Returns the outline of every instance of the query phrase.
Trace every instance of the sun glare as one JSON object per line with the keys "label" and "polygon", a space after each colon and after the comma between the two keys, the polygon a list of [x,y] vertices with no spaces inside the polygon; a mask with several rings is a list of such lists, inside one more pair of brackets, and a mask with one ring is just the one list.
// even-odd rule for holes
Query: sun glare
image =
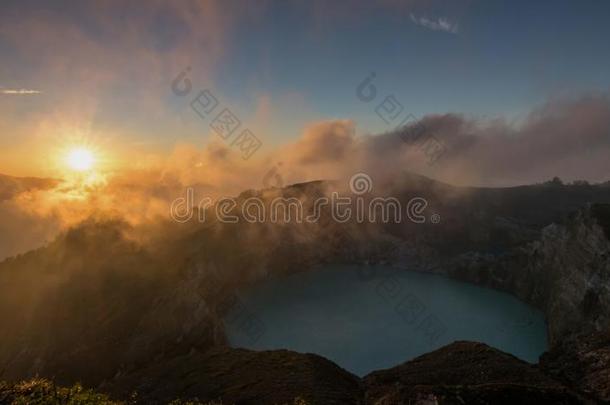
{"label": "sun glare", "polygon": [[93,154],[90,150],[82,148],[76,148],[69,151],[67,157],[67,163],[70,168],[76,171],[87,171],[92,169],[95,162],[95,159]]}

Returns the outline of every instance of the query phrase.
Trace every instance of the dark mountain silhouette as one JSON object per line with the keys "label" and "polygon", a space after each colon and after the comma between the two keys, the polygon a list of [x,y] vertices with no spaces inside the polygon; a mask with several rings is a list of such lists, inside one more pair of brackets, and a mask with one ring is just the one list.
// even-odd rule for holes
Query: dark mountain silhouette
{"label": "dark mountain silhouette", "polygon": [[[362,396],[361,382],[324,359],[284,352],[275,355],[228,349],[221,316],[235,304],[234,291],[240,285],[295,271],[306,271],[321,263],[362,263],[381,262],[408,269],[436,272],[478,284],[505,290],[545,311],[553,350],[578,333],[600,334],[610,322],[610,243],[607,238],[610,188],[600,185],[537,185],[498,189],[455,187],[415,175],[406,175],[376,186],[375,195],[395,196],[405,202],[417,196],[426,198],[425,223],[337,223],[325,209],[316,223],[222,223],[212,218],[201,224],[195,218],[187,224],[163,223],[134,229],[119,219],[93,218],[59,236],[47,246],[0,262],[0,378],[11,381],[43,376],[68,385],[77,381],[118,395],[136,389],[149,395],[148,400],[192,395],[211,400],[221,398],[247,404],[272,389],[271,399],[284,401],[300,392],[305,399],[335,398],[337,402]],[[525,398],[526,391],[545,403],[571,403],[579,395],[596,397],[608,384],[585,393],[569,381],[558,383],[517,361],[491,353],[485,374],[462,380],[429,370],[428,389],[413,388],[417,381],[387,372],[389,380],[367,377],[369,398],[410,398],[423,394],[446,398],[446,404],[459,397],[490,400],[506,394],[506,398]],[[279,189],[251,190],[240,194],[237,203],[255,195],[267,203],[278,196],[299,198],[309,213],[315,199],[341,187],[337,182],[312,182]],[[457,367],[462,351],[475,360],[483,347],[472,342],[445,348],[430,357],[439,359],[416,367]],[[524,368],[532,373],[532,387],[520,386],[517,382]],[[488,378],[494,369],[511,371],[497,384]],[[276,368],[296,373],[293,378],[280,379],[272,370]],[[192,376],[192,386],[183,386],[184,375]],[[403,388],[396,390],[391,378],[397,378]],[[440,224],[429,220],[434,214],[440,214]]]}

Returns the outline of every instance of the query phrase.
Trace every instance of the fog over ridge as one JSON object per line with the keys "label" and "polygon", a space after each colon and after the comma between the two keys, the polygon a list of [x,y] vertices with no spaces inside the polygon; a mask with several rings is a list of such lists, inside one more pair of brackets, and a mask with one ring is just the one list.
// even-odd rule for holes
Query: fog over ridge
{"label": "fog over ridge", "polygon": [[455,113],[426,115],[420,122],[426,129],[426,133],[445,145],[447,151],[432,165],[419,144],[406,142],[401,135],[408,129],[399,129],[376,135],[356,135],[357,128],[354,120],[335,120],[314,122],[307,126],[299,138],[246,161],[233,149],[219,139],[213,140],[202,149],[187,143],[177,144],[167,157],[121,172],[105,174],[103,181],[86,185],[66,180],[57,184],[34,183],[28,187],[16,187],[14,182],[1,183],[3,199],[0,203],[0,226],[4,231],[0,258],[26,251],[52,239],[58,232],[82,221],[92,215],[124,218],[129,224],[138,225],[167,221],[170,201],[184,195],[186,187],[194,187],[199,197],[235,196],[247,189],[259,189],[316,180],[348,179],[353,173],[366,172],[378,185],[404,172],[415,172],[450,184],[493,186],[510,186],[542,182],[557,176],[567,181],[582,179],[592,182],[610,181],[610,100],[607,93],[572,99],[552,100],[532,111],[519,126],[502,120],[474,120]]}

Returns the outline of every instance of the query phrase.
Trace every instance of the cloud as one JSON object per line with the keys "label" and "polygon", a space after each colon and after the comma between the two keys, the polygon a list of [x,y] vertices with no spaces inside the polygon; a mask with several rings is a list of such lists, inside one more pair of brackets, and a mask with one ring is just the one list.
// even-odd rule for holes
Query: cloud
{"label": "cloud", "polygon": [[[105,1],[80,2],[67,9],[49,4],[29,8],[9,3],[0,15],[0,40],[8,46],[11,52],[4,67],[11,80],[27,83],[44,83],[44,93],[61,94],[60,98],[45,98],[38,107],[27,111],[28,119],[15,120],[14,115],[0,110],[0,120],[12,121],[17,126],[29,127],[23,132],[33,134],[40,118],[61,121],[89,122],[104,116],[106,125],[120,127],[115,121],[123,120],[120,111],[129,111],[130,125],[138,120],[145,122],[150,115],[167,118],[168,123],[176,113],[168,111],[166,98],[172,79],[187,66],[194,66],[199,83],[211,82],[210,77],[216,70],[220,60],[230,48],[230,37],[246,12],[218,1],[204,1],[192,0],[176,3],[153,0],[145,7]],[[20,88],[0,89],[0,95],[38,95],[39,89]],[[51,51],[52,43],[65,45]]]}
{"label": "cloud", "polygon": [[597,182],[610,181],[610,160],[606,159],[610,152],[610,95],[603,94],[564,99],[554,99],[536,108],[519,124],[510,123],[503,119],[471,119],[457,113],[431,114],[419,119],[426,131],[421,139],[433,139],[444,145],[446,152],[432,165],[422,142],[405,142],[403,135],[410,127],[377,135],[357,135],[356,123],[351,120],[328,120],[310,123],[296,140],[259,154],[247,161],[243,161],[236,150],[219,141],[212,142],[202,150],[188,145],[179,146],[162,165],[165,175],[176,179],[179,184],[195,183],[208,185],[212,189],[231,194],[250,188],[262,188],[264,175],[281,162],[279,173],[283,178],[283,184],[324,179],[340,179],[361,170],[379,177],[391,177],[403,171],[412,171],[453,184],[496,186],[508,186],[540,182],[558,176],[567,181],[582,179]]}
{"label": "cloud", "polygon": [[[455,113],[433,114],[422,117],[420,122],[426,130],[420,142],[407,143],[401,136],[413,128],[406,128],[377,135],[354,136],[355,124],[347,120],[326,121],[308,126],[300,139],[272,153],[270,161],[283,162],[284,183],[321,179],[337,179],[361,171],[383,178],[390,178],[403,171],[415,172],[453,184],[492,186],[510,186],[540,182],[559,176],[567,181],[583,179],[593,182],[604,182],[610,180],[610,160],[606,159],[610,152],[610,95],[602,94],[566,99],[554,99],[532,110],[520,124],[509,123],[503,119],[480,120],[470,119]],[[425,150],[425,138],[443,144],[446,152],[432,165]]]}
{"label": "cloud", "polygon": [[307,127],[303,135],[290,149],[292,154],[291,159],[301,164],[310,164],[328,161],[340,161],[346,158],[355,141],[354,135],[355,131],[354,122],[347,120],[334,120],[330,121],[324,121],[313,124]]}
{"label": "cloud", "polygon": [[38,90],[28,89],[20,88],[22,89],[0,89],[0,94],[11,95],[28,95],[41,94],[42,92]]}
{"label": "cloud", "polygon": [[411,21],[417,25],[427,28],[434,31],[442,31],[453,34],[458,34],[458,24],[449,20],[446,18],[441,17],[436,20],[429,19],[426,17],[417,17],[411,12],[410,17]]}
{"label": "cloud", "polygon": [[168,206],[174,199],[184,196],[186,187],[192,187],[198,200],[204,197],[234,196],[246,190],[317,180],[343,180],[358,172],[366,172],[381,186],[404,172],[414,172],[452,184],[491,186],[511,186],[545,181],[557,176],[566,181],[581,179],[599,183],[610,179],[610,95],[604,94],[571,99],[552,100],[533,110],[519,126],[502,120],[474,120],[455,113],[426,115],[419,120],[425,129],[424,138],[433,137],[446,146],[447,152],[432,166],[420,143],[406,143],[403,136],[409,127],[377,135],[356,135],[356,124],[350,120],[331,120],[309,123],[296,141],[254,155],[252,159],[244,161],[239,152],[216,137],[203,148],[187,143],[177,145],[168,155],[146,159],[134,153],[132,169],[108,174],[105,181],[85,186],[67,180],[51,188],[17,187],[12,180],[6,182],[6,196],[0,203],[0,235],[20,234],[10,243],[0,236],[0,258],[30,249],[52,238],[56,233],[92,216],[114,216],[123,219],[132,225],[153,225],[168,218]]}
{"label": "cloud", "polygon": [[502,119],[488,120],[472,120],[458,114],[440,114],[423,117],[421,121],[426,130],[424,138],[432,137],[445,145],[447,152],[433,165],[429,165],[420,145],[405,143],[400,136],[405,130],[396,131],[368,139],[365,151],[374,160],[373,169],[378,166],[391,173],[399,168],[415,171],[453,184],[507,186],[539,182],[558,176],[566,180],[584,179],[597,182],[610,180],[610,160],[606,159],[610,151],[610,99],[607,94],[586,96],[575,99],[560,99],[552,100],[530,112],[521,124],[511,124]]}

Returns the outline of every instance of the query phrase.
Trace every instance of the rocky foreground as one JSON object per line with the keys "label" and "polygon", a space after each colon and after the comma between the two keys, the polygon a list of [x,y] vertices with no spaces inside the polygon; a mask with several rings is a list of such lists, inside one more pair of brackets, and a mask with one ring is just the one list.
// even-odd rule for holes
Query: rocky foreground
{"label": "rocky foreground", "polygon": [[[294,404],[302,405],[315,404],[412,404],[416,405],[447,404],[591,404],[608,402],[608,349],[606,340],[605,356],[593,366],[590,360],[580,359],[588,363],[584,368],[579,368],[576,363],[557,363],[558,357],[565,353],[549,353],[540,365],[532,365],[481,343],[471,342],[457,342],[392,368],[373,372],[361,379],[347,372],[328,360],[314,354],[302,354],[283,350],[258,352],[240,349],[223,348],[213,349],[203,353],[196,351],[168,360],[157,362],[130,374],[118,377],[111,383],[99,388],[111,395],[100,395],[79,386],[69,389],[56,387],[47,382],[33,382],[14,385],[0,385],[0,403],[33,403],[46,397],[49,404],[69,403],[70,398],[77,403],[106,404]],[[577,390],[561,382],[562,377],[577,384]],[[562,364],[572,364],[571,370],[558,370]],[[606,371],[598,375],[590,366],[599,370],[603,365]],[[557,374],[557,379],[550,374]]]}
{"label": "rocky foreground", "polygon": [[300,398],[310,404],[364,404],[377,405],[410,404],[428,405],[437,404],[583,404],[610,403],[610,332],[605,335],[581,337],[579,347],[558,348],[545,354],[538,365],[529,364],[511,355],[477,342],[457,342],[389,369],[375,371],[362,378],[353,375],[326,359],[313,354],[302,354],[284,350],[259,352],[241,349],[221,348],[202,353],[197,351],[152,365],[116,379],[103,389],[113,393],[116,397],[125,398],[134,390],[138,392],[138,398],[146,403],[167,403],[173,398],[221,399],[226,404],[288,404],[295,398]]}

